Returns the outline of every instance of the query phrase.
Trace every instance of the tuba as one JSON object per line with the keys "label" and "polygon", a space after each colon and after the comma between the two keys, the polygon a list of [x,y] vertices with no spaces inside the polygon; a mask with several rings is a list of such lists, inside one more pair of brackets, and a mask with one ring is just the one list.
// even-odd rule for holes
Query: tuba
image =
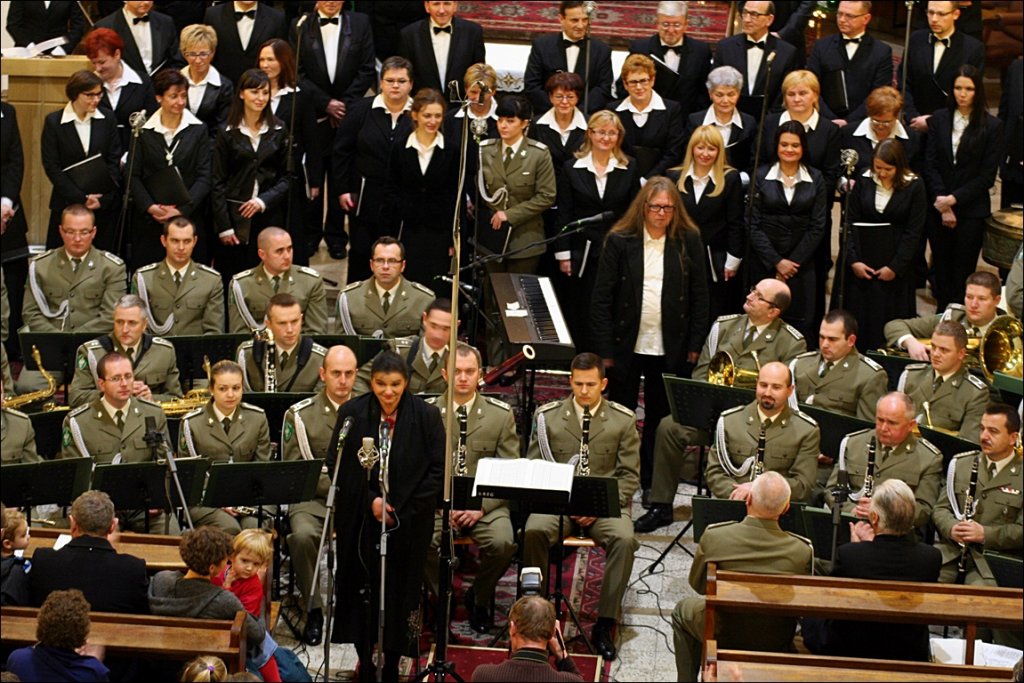
{"label": "tuba", "polygon": [[256,343],[263,342],[265,346],[264,350],[262,366],[264,381],[264,391],[268,393],[273,393],[277,391],[276,365],[276,352],[274,336],[268,325],[262,329],[253,330],[254,348]]}
{"label": "tuba", "polygon": [[1024,324],[1008,314],[995,318],[982,338],[978,347],[980,366],[987,379],[991,382],[996,371],[1019,379],[1024,371],[1024,362],[1022,362]]}
{"label": "tuba", "polygon": [[708,366],[707,377],[708,383],[717,385],[743,387],[752,387],[756,385],[758,376],[761,366],[757,352],[753,350],[749,352],[754,359],[757,370],[754,371],[738,368],[731,354],[726,351],[719,351],[712,358]]}
{"label": "tuba", "polygon": [[591,421],[591,415],[589,406],[584,406],[583,411],[581,434],[581,441],[579,457],[577,464],[577,476],[586,477],[590,476],[589,457],[589,441]]}
{"label": "tuba", "polygon": [[40,402],[46,402],[42,407],[43,412],[49,412],[59,410],[67,410],[67,407],[59,407],[51,400],[56,393],[56,380],[43,366],[40,353],[37,347],[33,344],[31,355],[37,366],[40,373],[47,383],[46,388],[37,391],[11,397],[4,400],[3,407],[11,409],[19,409]]}

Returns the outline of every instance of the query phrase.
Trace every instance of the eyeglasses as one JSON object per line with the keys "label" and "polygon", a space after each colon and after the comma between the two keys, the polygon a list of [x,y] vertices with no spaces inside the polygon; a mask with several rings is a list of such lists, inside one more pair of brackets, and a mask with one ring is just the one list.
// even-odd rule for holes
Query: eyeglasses
{"label": "eyeglasses", "polygon": [[379,266],[397,266],[404,262],[402,259],[384,258],[373,258],[372,261],[373,264]]}
{"label": "eyeglasses", "polygon": [[103,95],[103,91],[102,90],[98,92],[85,92],[81,93],[82,96],[89,99],[101,99]]}
{"label": "eyeglasses", "polygon": [[589,132],[595,137],[602,138],[616,138],[619,136],[619,132],[616,130],[602,130],[600,131],[591,129]]}
{"label": "eyeglasses", "polygon": [[647,204],[647,209],[651,212],[658,215],[667,214],[674,212],[674,205]]}
{"label": "eyeglasses", "polygon": [[73,230],[62,228],[60,228],[61,233],[70,238],[84,239],[90,237],[94,232],[96,228],[90,228],[86,230]]}
{"label": "eyeglasses", "polygon": [[763,13],[745,9],[741,11],[741,16],[745,18],[755,18],[760,17],[771,16],[770,13],[765,12]]}
{"label": "eyeglasses", "polygon": [[873,127],[884,128],[888,128],[893,127],[896,123],[896,119],[886,121],[871,118],[870,123]]}
{"label": "eyeglasses", "polygon": [[951,11],[944,11],[946,12],[935,10],[926,10],[926,16],[934,18],[940,18],[948,16],[954,13],[955,10]]}
{"label": "eyeglasses", "polygon": [[409,83],[409,79],[397,78],[398,79],[386,78],[382,81],[388,85],[405,85]]}
{"label": "eyeglasses", "polygon": [[641,79],[635,79],[626,81],[627,86],[631,87],[646,86],[651,83],[651,78],[645,78]]}
{"label": "eyeglasses", "polygon": [[561,94],[551,95],[551,99],[564,102],[577,100],[578,96],[574,93],[569,94]]}
{"label": "eyeglasses", "polygon": [[184,53],[184,57],[188,59],[198,58],[200,59],[204,59],[208,58],[212,55],[212,51],[191,51]]}
{"label": "eyeglasses", "polygon": [[684,24],[680,22],[671,23],[669,22],[662,22],[658,24],[662,28],[668,30],[676,29],[676,30],[684,28]]}
{"label": "eyeglasses", "polygon": [[749,292],[749,293],[754,295],[756,299],[764,303],[773,308],[777,307],[773,302],[767,299],[757,290],[756,286],[751,286]]}
{"label": "eyeglasses", "polygon": [[836,17],[839,19],[850,20],[862,17],[867,15],[869,13],[853,14],[842,12],[837,12]]}

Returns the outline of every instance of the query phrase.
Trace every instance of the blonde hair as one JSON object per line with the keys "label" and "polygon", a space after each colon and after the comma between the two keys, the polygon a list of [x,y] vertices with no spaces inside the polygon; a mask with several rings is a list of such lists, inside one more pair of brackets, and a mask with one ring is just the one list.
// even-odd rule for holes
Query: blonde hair
{"label": "blonde hair", "polygon": [[[601,125],[613,125],[619,133],[616,143],[610,154],[624,167],[628,166],[629,158],[622,150],[622,145],[625,135],[625,129],[618,115],[608,109],[595,112],[588,118],[588,132]],[[588,134],[574,156],[580,160],[592,151],[592,145]]]}
{"label": "blonde hair", "polygon": [[492,92],[496,89],[498,77],[495,68],[485,63],[477,63],[470,66],[466,71],[464,75],[464,85],[467,90],[478,81],[482,82],[486,87],[490,88]]}
{"label": "blonde hair", "polygon": [[716,188],[707,196],[714,197],[718,196],[724,191],[725,185],[724,179],[727,173],[734,171],[732,167],[727,166],[725,144],[720,133],[714,125],[705,125],[697,128],[690,138],[682,165],[672,170],[680,170],[680,176],[677,186],[681,193],[686,193],[685,182],[686,174],[693,165],[694,148],[699,144],[711,145],[717,148],[719,152],[712,165],[710,176]]}
{"label": "blonde hair", "polygon": [[790,89],[801,85],[806,86],[815,94],[817,100],[814,105],[815,110],[819,109],[820,93],[820,85],[817,76],[812,72],[805,69],[790,72],[784,79],[782,84],[781,91],[784,97],[786,92]]}
{"label": "blonde hair", "polygon": [[182,53],[190,51],[200,43],[206,43],[209,47],[211,51],[216,51],[218,40],[217,34],[213,27],[203,24],[192,24],[181,30],[179,40],[180,49]]}
{"label": "blonde hair", "polygon": [[202,655],[188,662],[182,672],[180,680],[186,683],[194,682],[199,683],[226,681],[228,674],[227,669],[223,661],[216,656]]}
{"label": "blonde hair", "polygon": [[3,512],[3,523],[2,540],[13,542],[18,534],[23,525],[27,524],[25,515],[19,510],[15,508],[5,508]]}
{"label": "blonde hair", "polygon": [[268,565],[273,557],[273,546],[270,533],[261,529],[244,529],[234,537],[232,544],[232,555],[236,555],[243,551],[247,551],[256,556],[262,565]]}

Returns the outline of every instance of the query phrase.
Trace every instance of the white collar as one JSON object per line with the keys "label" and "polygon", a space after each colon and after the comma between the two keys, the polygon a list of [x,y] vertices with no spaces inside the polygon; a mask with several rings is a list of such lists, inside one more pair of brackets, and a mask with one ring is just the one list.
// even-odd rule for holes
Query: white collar
{"label": "white collar", "polygon": [[840,33],[839,36],[840,40],[851,39],[862,39],[866,35],[866,31],[863,31],[858,34],[850,36],[846,36]]}
{"label": "white collar", "polygon": [[[588,152],[586,155],[576,160],[574,164],[574,168],[585,168],[596,176],[598,172],[594,164],[592,152]],[[613,154],[609,156],[609,162],[605,172],[609,173],[614,170],[620,168],[625,168]]]}
{"label": "white collar", "polygon": [[650,234],[645,226],[643,230],[643,243],[645,247],[652,244],[657,245],[664,244],[665,242],[667,233],[659,238],[653,238]]}
{"label": "white collar", "polygon": [[501,152],[503,157],[505,153],[505,149],[512,149],[513,156],[518,153],[521,148],[523,147],[526,137],[525,135],[521,135],[517,142],[513,145],[507,145],[502,139],[501,144]]}
{"label": "white collar", "polygon": [[[537,120],[537,124],[542,125],[546,125],[557,132],[561,131],[555,118],[554,107],[552,107]],[[587,125],[586,118],[578,108],[574,108],[573,118],[569,126],[566,130],[569,131],[576,129],[587,130]]]}
{"label": "white collar", "polygon": [[390,289],[384,289],[375,278],[372,278],[373,284],[377,293],[378,298],[382,299],[385,293],[390,292],[391,294],[391,301],[394,302],[398,294],[403,280],[401,275],[393,287]]}
{"label": "white collar", "polygon": [[676,44],[672,45],[665,43],[659,36],[659,41],[660,45],[664,48],[674,47],[675,48],[680,48],[683,46],[685,39],[685,33]]}
{"label": "white collar", "polygon": [[[384,96],[378,93],[374,98],[370,108],[378,108],[390,113],[384,102]],[[413,102],[412,98],[408,98],[404,106],[404,111],[410,111]]]}
{"label": "white collar", "polygon": [[[599,396],[596,403],[590,407],[590,414],[592,419],[597,414],[602,404],[602,397]],[[577,417],[582,420],[583,412],[583,408],[576,400],[573,396],[572,401],[573,407]]]}
{"label": "white collar", "polygon": [[[428,22],[432,30],[434,27],[441,28],[446,28],[451,27],[453,31],[454,25],[454,15],[447,25],[443,27],[436,23],[432,17],[428,17]],[[431,35],[434,35],[433,31],[431,31]]]}
{"label": "white collar", "polygon": [[[238,126],[233,127],[251,138],[255,132],[257,136],[261,136],[269,131],[269,125],[265,120],[261,125],[259,130],[253,131],[247,127],[243,120]],[[229,125],[228,130],[233,129]]]}
{"label": "white collar", "polygon": [[488,118],[497,120],[497,116],[496,112],[497,106],[497,100],[492,97],[489,111],[485,116],[481,117],[473,113],[471,109],[464,110],[460,108],[455,112],[454,117],[457,118],[465,118],[465,112],[468,111],[470,119],[475,119]]}
{"label": "white collar", "polygon": [[472,410],[478,395],[478,392],[474,391],[472,397],[465,403],[460,405],[456,402],[453,406],[457,409],[461,407],[465,407],[466,409],[467,416],[472,413]]}
{"label": "white collar", "polygon": [[[149,129],[161,134],[165,134],[171,130],[166,128],[162,122],[160,114],[160,109],[158,108],[143,125],[143,129]],[[191,125],[205,125],[187,108],[183,109],[181,122],[179,126],[175,131],[176,132],[183,130]]]}
{"label": "white collar", "polygon": [[703,177],[699,177],[696,173],[696,168],[694,163],[692,163],[686,173],[686,177],[692,178],[695,182],[712,182],[712,173],[710,170],[707,175]]}
{"label": "white collar", "polygon": [[582,38],[578,41],[575,41],[571,38],[563,31],[561,33],[561,38],[566,41],[578,43],[580,43],[587,39],[585,38],[587,37]]}
{"label": "white collar", "polygon": [[[815,130],[820,120],[820,116],[818,111],[814,110],[812,114],[804,125],[807,131],[811,131]],[[783,111],[780,117],[779,124],[785,123],[789,121],[793,120],[788,111]]]}
{"label": "white collar", "polygon": [[[870,140],[875,143],[879,142],[871,125],[871,117],[865,117],[855,130],[852,135],[866,137]],[[895,137],[909,139],[908,134],[901,121],[897,119],[894,131]]]}
{"label": "white collar", "polygon": [[213,66],[211,65],[206,75],[202,81],[197,82],[193,81],[189,71],[189,66],[186,66],[181,69],[182,74],[185,76],[191,86],[210,85],[216,87],[220,87],[222,84],[222,80],[218,70]]}
{"label": "white collar", "polygon": [[64,108],[60,122],[62,125],[69,122],[88,122],[91,118],[101,119],[105,118],[99,109],[92,112],[87,113],[84,120],[79,120],[74,110],[70,101]]}
{"label": "white collar", "polygon": [[[133,24],[133,20],[137,16],[128,11],[127,7],[123,5],[122,9],[126,22],[131,29],[139,24]],[[151,14],[151,12],[147,12],[147,13],[141,16],[147,16]]]}
{"label": "white collar", "polygon": [[[771,167],[765,179],[766,180],[773,180],[782,181],[782,174],[780,165],[777,161]],[[797,176],[797,182],[806,182],[811,183],[813,180],[807,169],[802,162],[799,165]]]}
{"label": "white collar", "polygon": [[174,268],[170,262],[165,258],[164,262],[170,274],[180,273],[183,279],[184,278],[192,264],[191,260],[183,267],[179,269]]}
{"label": "white collar", "polygon": [[238,2],[232,2],[234,11],[239,12],[244,12],[252,10],[258,10],[260,2],[256,2],[252,7],[247,9],[240,7]]}
{"label": "white collar", "polygon": [[131,83],[140,84],[144,84],[138,73],[124,61],[122,60],[121,64],[122,68],[122,73],[119,79],[115,81],[105,82],[104,86],[107,90],[119,88]]}
{"label": "white collar", "polygon": [[405,147],[408,148],[414,148],[422,153],[427,151],[436,147],[439,148],[444,149],[444,139],[443,134],[439,131],[432,142],[428,145],[424,147],[419,141],[414,130],[408,137]]}
{"label": "white collar", "polygon": [[[702,125],[723,125],[718,123],[715,112],[714,107],[710,106],[707,111]],[[734,112],[729,125],[735,125],[741,129],[743,128],[742,119],[738,108],[734,108]]]}
{"label": "white collar", "polygon": [[291,86],[285,86],[280,88],[273,96],[272,94],[272,99],[279,99],[285,95],[300,91],[300,88],[294,88]]}
{"label": "white collar", "polygon": [[628,96],[620,103],[616,109],[618,111],[624,111],[628,110],[634,114],[646,114],[652,111],[665,110],[666,108],[663,100],[659,94],[652,90],[652,97],[646,109],[642,110],[637,109]]}

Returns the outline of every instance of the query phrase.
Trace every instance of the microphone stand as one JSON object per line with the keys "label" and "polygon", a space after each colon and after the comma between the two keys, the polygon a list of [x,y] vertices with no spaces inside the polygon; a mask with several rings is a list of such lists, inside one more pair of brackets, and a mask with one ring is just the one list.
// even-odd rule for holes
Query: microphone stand
{"label": "microphone stand", "polygon": [[[166,457],[169,471],[175,484],[182,507],[186,521],[190,530],[194,529],[194,527],[180,480],[177,468],[176,459],[172,453],[171,449],[167,449]],[[159,448],[164,441],[162,432],[154,428],[147,430],[143,438],[144,442],[148,445],[151,451],[151,458],[154,462],[158,462]],[[148,509],[145,512],[148,526]],[[165,533],[170,530],[165,527]],[[169,525],[169,518],[167,522]]]}
{"label": "microphone stand", "polygon": [[[757,143],[756,141],[754,163],[751,173],[750,191],[745,219],[746,227],[749,234],[752,218],[753,208],[758,196],[758,189],[757,178],[763,141],[764,127],[768,101],[767,96],[767,87],[770,80],[772,64],[775,58],[775,50],[768,54],[765,66],[764,92],[758,126]],[[745,262],[750,258],[750,246],[748,238],[745,250]]]}
{"label": "microphone stand", "polygon": [[905,4],[907,11],[905,37],[903,47],[903,56],[901,62],[901,96],[905,103],[907,83],[908,57],[909,42],[912,30],[912,18],[915,2],[912,0],[907,0]]}
{"label": "microphone stand", "polygon": [[[138,138],[147,118],[143,109],[129,116],[129,123],[132,128],[132,133],[125,178],[126,179],[118,221],[116,239],[114,245],[114,253],[120,256],[125,226],[131,201],[131,183],[135,160]],[[131,252],[129,248],[125,260],[131,262]],[[142,114],[137,123],[133,121],[138,114]]]}
{"label": "microphone stand", "polygon": [[591,21],[595,3],[584,3],[584,8],[587,14],[587,23],[585,37],[585,46],[581,56],[585,58],[584,69],[584,89],[583,112],[589,116],[590,65],[591,41]]}
{"label": "microphone stand", "polygon": [[[847,270],[846,260],[848,249],[850,221],[850,202],[853,192],[848,182],[844,200],[843,219],[840,237],[840,246],[839,263],[837,267],[837,283],[838,291],[833,300],[836,304],[833,308],[844,309],[845,285]],[[858,159],[857,153],[853,149],[843,151],[843,161],[846,166],[846,180],[851,181]]]}
{"label": "microphone stand", "polygon": [[[381,511],[379,603],[378,613],[377,644],[378,656],[376,672],[376,681],[383,681],[385,617],[386,609],[386,583],[387,543],[389,531],[387,527],[388,514],[387,510],[388,500],[390,445],[391,435],[386,422],[382,422],[381,439],[380,437],[379,482],[382,500]],[[456,354],[452,353],[451,358]]]}
{"label": "microphone stand", "polygon": [[462,270],[482,267],[489,263],[502,260],[538,246],[543,246],[552,243],[561,238],[579,233],[585,230],[589,226],[585,225],[581,225],[567,230],[564,229],[558,233],[550,237],[534,241],[516,249],[500,253],[494,253],[481,257],[476,261],[462,267]]}

